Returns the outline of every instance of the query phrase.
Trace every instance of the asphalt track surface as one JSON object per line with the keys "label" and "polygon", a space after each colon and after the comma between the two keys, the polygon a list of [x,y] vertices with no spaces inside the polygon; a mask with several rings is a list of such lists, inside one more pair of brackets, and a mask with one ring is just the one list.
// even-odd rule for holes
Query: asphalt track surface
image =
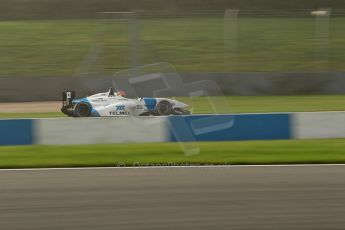
{"label": "asphalt track surface", "polygon": [[0,171],[0,229],[144,229],[323,229],[345,229],[345,166],[329,166],[325,166],[241,167],[197,168],[132,168],[40,170],[8,171]]}
{"label": "asphalt track surface", "polygon": [[0,109],[1,113],[26,113],[47,112],[59,112],[61,107],[62,103],[61,101],[50,101],[46,102],[27,102],[7,103],[0,103]]}

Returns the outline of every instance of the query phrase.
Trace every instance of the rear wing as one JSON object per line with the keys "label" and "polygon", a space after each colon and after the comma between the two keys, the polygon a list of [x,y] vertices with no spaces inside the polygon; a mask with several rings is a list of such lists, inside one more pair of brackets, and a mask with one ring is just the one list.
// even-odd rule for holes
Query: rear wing
{"label": "rear wing", "polygon": [[72,101],[73,101],[76,95],[75,91],[66,91],[62,93],[62,97],[63,107],[70,107],[72,105]]}

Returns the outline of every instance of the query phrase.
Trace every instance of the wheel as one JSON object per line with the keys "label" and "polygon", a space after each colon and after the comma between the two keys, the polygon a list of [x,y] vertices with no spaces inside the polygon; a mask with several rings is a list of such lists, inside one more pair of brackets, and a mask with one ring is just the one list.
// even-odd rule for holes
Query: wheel
{"label": "wheel", "polygon": [[82,102],[80,103],[78,103],[75,107],[75,115],[79,117],[89,117],[91,114],[91,106],[89,104]]}
{"label": "wheel", "polygon": [[169,101],[165,100],[161,100],[163,101],[158,102],[156,106],[156,109],[159,115],[170,115],[172,113],[173,109],[172,105]]}

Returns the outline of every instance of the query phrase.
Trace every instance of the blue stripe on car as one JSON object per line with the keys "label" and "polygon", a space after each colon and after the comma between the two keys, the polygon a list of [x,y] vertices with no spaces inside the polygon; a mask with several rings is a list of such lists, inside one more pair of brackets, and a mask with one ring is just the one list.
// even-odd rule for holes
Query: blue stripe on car
{"label": "blue stripe on car", "polygon": [[148,110],[155,110],[156,108],[157,100],[154,98],[143,98],[146,106]]}
{"label": "blue stripe on car", "polygon": [[86,98],[75,99],[71,102],[76,103],[82,102],[87,103],[90,105],[91,105],[90,101],[85,97]]}

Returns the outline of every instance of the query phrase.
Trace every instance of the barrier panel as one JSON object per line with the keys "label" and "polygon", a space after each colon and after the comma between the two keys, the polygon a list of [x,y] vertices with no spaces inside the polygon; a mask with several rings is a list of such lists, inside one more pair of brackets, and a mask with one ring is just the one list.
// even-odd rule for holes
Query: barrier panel
{"label": "barrier panel", "polygon": [[79,118],[73,119],[69,118],[55,119],[38,119],[34,121],[35,127],[35,144],[93,144],[116,143],[125,143],[164,142],[165,140],[165,118],[159,117],[124,117],[112,118]]}
{"label": "barrier panel", "polygon": [[29,119],[2,119],[4,120],[0,120],[0,145],[29,145],[34,144],[33,135],[33,121]]}
{"label": "barrier panel", "polygon": [[299,139],[310,139],[315,138],[313,139],[326,138],[340,138],[345,137],[345,112],[311,112],[309,113],[297,113],[293,115],[292,120],[292,126],[293,134],[294,138]]}
{"label": "barrier panel", "polygon": [[242,140],[265,140],[286,139],[290,139],[290,123],[289,114],[240,114],[238,115],[196,115],[179,117],[175,116],[167,117],[171,124],[169,129],[168,140],[173,142],[180,141],[189,141],[190,137],[186,135],[186,125],[195,141],[219,141]]}

